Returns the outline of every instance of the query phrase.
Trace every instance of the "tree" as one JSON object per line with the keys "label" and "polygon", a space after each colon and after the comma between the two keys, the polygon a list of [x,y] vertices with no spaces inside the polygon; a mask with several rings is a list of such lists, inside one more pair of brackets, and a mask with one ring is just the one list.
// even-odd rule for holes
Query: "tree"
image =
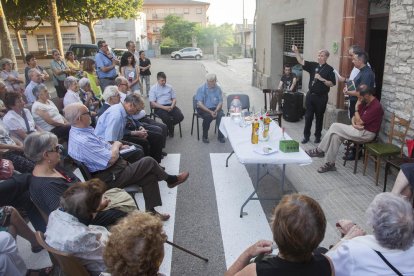
{"label": "tree", "polygon": [[48,8],[50,15],[50,21],[52,29],[53,36],[54,38],[55,48],[58,49],[61,54],[63,54],[63,46],[61,34],[59,21],[56,0],[47,0],[48,2]]}
{"label": "tree", "polygon": [[111,18],[123,18],[127,19],[136,18],[139,12],[142,8],[143,0],[109,0],[105,1],[99,0],[61,0],[59,3],[59,12],[60,18],[69,22],[76,22],[81,24],[87,26],[90,32],[92,43],[96,43],[96,36],[94,26],[99,20]]}
{"label": "tree", "polygon": [[190,22],[185,20],[178,16],[174,15],[170,15],[164,18],[165,23],[161,31],[161,37],[165,38],[169,37],[173,39],[181,46],[188,46],[192,44],[192,40],[196,33],[196,23]]}
{"label": "tree", "polygon": [[11,59],[16,65],[16,71],[17,69],[17,65],[16,58],[14,52],[10,35],[7,25],[7,21],[4,13],[2,4],[0,1],[0,35],[2,54],[3,56]]}
{"label": "tree", "polygon": [[213,25],[205,27],[197,27],[197,40],[199,45],[203,47],[212,47],[215,39],[219,46],[233,46],[234,43],[233,28],[231,24],[226,23],[219,26]]}
{"label": "tree", "polygon": [[[20,52],[22,56],[25,56],[25,49],[24,49],[20,33],[20,31],[31,31],[37,29],[42,22],[42,20],[47,14],[47,6],[44,1],[22,0],[17,1],[7,0],[2,0],[3,9],[5,14],[7,17],[7,24],[10,28],[14,30]],[[32,21],[36,24],[28,24],[28,21]]]}

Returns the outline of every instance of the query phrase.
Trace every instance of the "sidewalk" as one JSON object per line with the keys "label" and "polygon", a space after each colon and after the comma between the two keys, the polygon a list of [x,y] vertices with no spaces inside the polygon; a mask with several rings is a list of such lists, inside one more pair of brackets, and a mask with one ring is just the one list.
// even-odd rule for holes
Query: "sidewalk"
{"label": "sidewalk", "polygon": [[[374,185],[374,169],[372,160],[368,165],[366,176],[362,175],[363,164],[362,159],[358,162],[358,169],[356,174],[353,174],[353,169],[354,161],[347,162],[344,168],[342,159],[344,148],[342,147],[338,155],[336,165],[337,171],[321,174],[316,171],[323,163],[323,159],[313,158],[313,163],[305,166],[287,166],[286,171],[287,178],[297,192],[311,196],[320,203],[325,213],[328,223],[325,239],[321,245],[326,246],[336,243],[338,239],[338,234],[334,225],[338,219],[345,218],[350,219],[367,230],[371,229],[366,224],[365,211],[370,203],[377,194],[382,192],[383,184],[383,167],[381,170],[381,175],[378,187]],[[251,81],[252,63],[251,59],[238,59],[229,61],[228,66],[224,66],[214,61],[203,61],[205,67],[207,71],[216,73],[225,94],[230,94],[236,92],[241,92],[249,95],[251,103],[251,107],[253,106],[257,109],[264,106],[264,98],[261,90],[251,86]],[[304,119],[294,123],[283,121],[283,125],[290,136],[297,141],[301,141],[303,137]],[[300,146],[305,150],[313,148],[317,146],[313,141],[313,136],[311,140],[308,144]],[[395,179],[395,174],[389,176],[387,190],[390,190]]]}

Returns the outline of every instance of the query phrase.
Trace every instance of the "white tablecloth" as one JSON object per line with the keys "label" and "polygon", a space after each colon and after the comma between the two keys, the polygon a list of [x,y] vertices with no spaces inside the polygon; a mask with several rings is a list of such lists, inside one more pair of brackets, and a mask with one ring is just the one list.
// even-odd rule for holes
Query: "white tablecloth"
{"label": "white tablecloth", "polygon": [[[240,127],[239,125],[232,121],[230,117],[223,117],[220,124],[219,128],[223,135],[228,138],[239,161],[244,164],[308,164],[312,162],[312,160],[300,147],[299,152],[291,153],[284,153],[279,150],[279,142],[282,137],[282,129],[273,121],[271,122],[270,129],[270,137],[268,141],[264,142],[259,141],[259,144],[251,144],[251,136],[252,128],[250,124],[245,127]],[[267,145],[273,149],[277,149],[276,153],[265,155],[255,152],[255,147],[260,149]],[[290,140],[289,136],[285,131],[285,139]]]}

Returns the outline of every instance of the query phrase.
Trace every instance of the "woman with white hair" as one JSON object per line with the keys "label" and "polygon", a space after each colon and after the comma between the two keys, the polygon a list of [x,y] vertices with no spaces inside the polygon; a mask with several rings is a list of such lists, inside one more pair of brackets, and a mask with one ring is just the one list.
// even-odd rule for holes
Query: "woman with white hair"
{"label": "woman with white hair", "polygon": [[24,91],[21,85],[21,84],[25,82],[19,77],[19,73],[15,70],[13,70],[14,65],[11,59],[3,58],[0,62],[0,79],[2,79],[6,85],[6,89],[10,92],[16,92],[21,93]]}
{"label": "woman with white hair", "polygon": [[58,109],[54,103],[50,99],[50,95],[46,85],[40,84],[33,88],[33,93],[36,99],[32,106],[32,112],[33,118],[36,124],[44,130],[49,131],[53,133],[59,138],[63,138],[67,140],[69,135],[70,126],[64,117],[60,114]]}
{"label": "woman with white hair", "polygon": [[108,86],[105,88],[102,98],[103,96],[104,103],[100,109],[99,108],[97,116],[100,117],[111,105],[118,104],[120,101],[120,94],[117,87],[115,86]]}
{"label": "woman with white hair", "polygon": [[79,89],[78,79],[72,76],[68,76],[64,81],[64,85],[67,90],[63,100],[63,105],[66,106],[72,103],[78,102],[82,102],[80,98],[79,92],[80,88]]}
{"label": "woman with white hair", "polygon": [[358,236],[348,240],[345,238],[334,248],[327,253],[334,265],[335,269],[335,275],[339,276],[366,275],[414,275],[414,268],[413,264],[414,252],[414,218],[413,209],[410,203],[398,195],[391,193],[382,193],[377,195],[369,206],[366,212],[369,225],[373,228],[373,235]]}

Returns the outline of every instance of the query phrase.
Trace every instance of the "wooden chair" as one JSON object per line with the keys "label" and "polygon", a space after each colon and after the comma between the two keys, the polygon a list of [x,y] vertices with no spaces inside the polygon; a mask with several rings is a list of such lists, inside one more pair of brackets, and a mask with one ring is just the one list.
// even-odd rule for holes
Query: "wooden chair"
{"label": "wooden chair", "polygon": [[[135,196],[137,193],[141,192],[141,187],[137,184],[132,184],[134,185],[130,185],[123,188],[133,199],[136,205],[138,210],[139,210],[139,207],[136,199]],[[79,169],[81,173],[85,180],[86,181],[91,179],[94,178],[87,167],[81,162],[77,160],[73,159],[72,159],[76,165]]]}
{"label": "wooden chair", "polygon": [[[156,120],[156,118],[162,119],[157,115],[156,115],[153,108],[151,106],[150,111],[149,117],[155,120]],[[178,123],[179,127],[180,138],[182,138],[182,135],[181,122]]]}
{"label": "wooden chair", "polygon": [[[343,144],[345,145],[345,157],[347,157],[352,151],[354,147],[355,149],[354,170],[353,173],[356,174],[358,162],[360,157],[360,152],[365,149],[365,144],[370,143],[376,142],[378,133],[377,133],[372,141],[366,142],[358,142],[350,140],[345,140]],[[346,158],[343,163],[343,166],[345,166],[348,160]]]}
{"label": "wooden chair", "polygon": [[49,246],[45,241],[44,234],[38,230],[35,235],[38,242],[43,248],[47,250],[50,255],[52,255],[55,260],[65,275],[88,276],[90,275],[86,268],[82,264],[78,258],[68,253],[57,250]]}
{"label": "wooden chair", "polygon": [[[378,185],[381,162],[382,158],[389,158],[400,155],[401,158],[403,154],[403,147],[405,143],[405,139],[410,126],[410,120],[406,120],[401,118],[392,113],[391,123],[390,130],[388,136],[388,143],[370,143],[365,145],[365,149],[364,166],[363,175],[365,175],[366,170],[368,163],[368,159],[371,158],[375,161],[375,184]],[[395,145],[392,143],[395,138],[400,144],[400,146]]]}
{"label": "wooden chair", "polygon": [[[192,101],[193,99],[193,113],[192,120],[191,135],[193,135],[194,121],[196,118],[197,133],[197,137],[199,141],[199,118],[202,119],[202,118],[199,114],[197,110],[197,103],[196,98],[195,100],[196,95],[194,95]],[[215,124],[215,134],[217,131],[217,124]]]}
{"label": "wooden chair", "polygon": [[[278,122],[279,126],[282,127],[282,116],[283,112],[281,110],[281,103],[283,95],[283,91],[279,90],[263,89],[264,101],[264,106],[265,110],[270,110],[269,113],[269,117],[273,120],[277,122]],[[279,111],[276,110],[279,105]]]}

